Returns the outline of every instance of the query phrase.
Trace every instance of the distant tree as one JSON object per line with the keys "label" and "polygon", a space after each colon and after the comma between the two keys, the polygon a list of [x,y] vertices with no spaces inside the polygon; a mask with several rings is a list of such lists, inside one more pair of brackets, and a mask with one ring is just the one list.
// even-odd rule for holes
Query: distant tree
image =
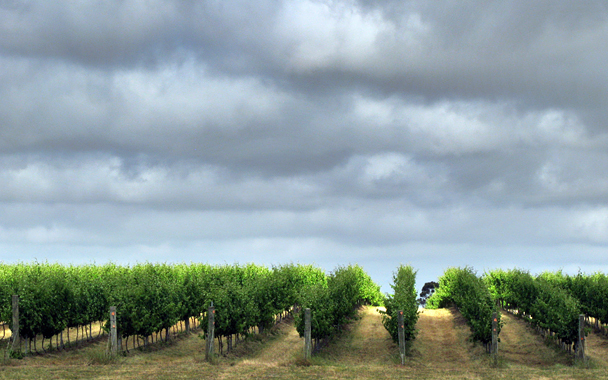
{"label": "distant tree", "polygon": [[433,294],[438,287],[440,285],[436,282],[432,281],[430,282],[426,282],[424,285],[420,294],[420,298],[418,300],[419,304],[423,307],[425,307],[427,299]]}

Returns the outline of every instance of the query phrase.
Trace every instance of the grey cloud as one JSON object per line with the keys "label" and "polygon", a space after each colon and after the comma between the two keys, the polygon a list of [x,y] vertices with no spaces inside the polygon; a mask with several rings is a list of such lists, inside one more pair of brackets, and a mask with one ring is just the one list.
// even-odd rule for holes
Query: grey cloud
{"label": "grey cloud", "polygon": [[34,1],[26,4],[22,3],[12,9],[8,7],[2,7],[2,31],[5,37],[1,45],[4,51],[10,54],[73,60],[77,62],[96,65],[112,63],[117,64],[154,56],[163,45],[170,43],[172,25],[178,25],[173,3],[155,2],[146,4],[132,1],[89,3],[71,3],[53,4],[42,1]]}
{"label": "grey cloud", "polygon": [[[282,210],[236,211],[156,210],[140,206],[123,206],[107,203],[84,205],[2,205],[1,210],[6,215],[0,227],[0,235],[4,243],[61,244],[123,246],[138,244],[155,246],[167,243],[188,244],[204,241],[228,242],[243,239],[320,239],[342,245],[352,245],[360,248],[389,247],[415,242],[423,244],[467,244],[478,247],[494,247],[520,245],[545,247],[572,244],[588,244],[604,246],[608,243],[608,213],[605,207],[576,209],[552,207],[522,209],[508,208],[487,209],[465,205],[456,205],[439,209],[423,209],[403,201],[359,203],[342,200],[340,203],[311,210],[295,211]],[[20,212],[29,211],[33,214],[25,218]]]}
{"label": "grey cloud", "polygon": [[[54,6],[45,2],[34,2],[25,10],[4,10],[4,50],[17,54],[63,58],[85,63],[97,61],[105,65],[122,59],[133,60],[149,57],[159,62],[181,51],[192,51],[202,60],[220,69],[259,74],[294,83],[290,62],[306,44],[323,49],[333,46],[336,50],[328,52],[330,59],[313,60],[316,66],[300,70],[308,85],[329,69],[330,85],[346,85],[335,80],[343,77],[345,82],[358,82],[372,76],[364,85],[368,86],[381,79],[377,86],[398,91],[436,98],[468,93],[470,97],[522,97],[529,91],[542,98],[537,86],[547,94],[544,105],[563,106],[563,101],[583,97],[584,103],[605,91],[594,78],[606,75],[601,63],[604,59],[606,7],[599,1],[571,2],[537,2],[530,4],[513,1],[503,2],[407,2],[393,17],[399,17],[402,23],[349,7],[346,3],[257,2],[255,6],[246,2],[217,3],[207,2],[155,2],[146,4],[126,1],[118,3],[106,2],[103,6],[87,4],[59,4]],[[294,16],[296,10],[308,12],[309,19],[301,24],[285,18]],[[370,51],[351,51],[349,46],[368,48]],[[313,16],[325,18],[325,25],[319,25]],[[362,33],[369,33],[371,40],[362,42]],[[552,83],[560,83],[560,91],[553,91]],[[323,28],[315,35],[312,31],[317,25]],[[349,66],[361,58],[362,66]],[[565,91],[569,95],[559,99]],[[309,38],[320,38],[318,43]]]}
{"label": "grey cloud", "polygon": [[[533,251],[542,256],[553,249],[562,264],[599,268],[600,250],[608,244],[607,201],[606,64],[608,13],[603,1],[535,1],[267,1],[263,2],[163,1],[124,1],[72,3],[5,1],[0,4],[0,246],[22,251],[29,258],[36,250],[65,259],[64,250],[91,257],[95,248],[109,257],[152,258],[214,250],[230,260],[250,249],[252,260],[278,260],[282,257],[318,259],[327,265],[351,257],[365,261],[380,273],[379,262],[411,261],[422,265],[430,257],[456,264],[526,263]],[[582,260],[574,253],[579,249],[593,255]]]}
{"label": "grey cloud", "polygon": [[[102,8],[68,4],[53,6],[45,2],[33,3],[27,11],[4,10],[5,51],[24,56],[53,57],[81,62],[98,61],[106,65],[124,57],[143,58],[153,56],[157,67],[168,59],[180,60],[179,56],[193,54],[219,74],[259,76],[292,90],[315,93],[332,89],[334,94],[358,86],[382,93],[396,93],[423,97],[431,101],[446,99],[487,99],[512,101],[523,107],[573,109],[595,127],[604,116],[605,78],[606,10],[602,2],[537,2],[530,4],[515,2],[447,2],[411,2],[396,15],[404,22],[400,23],[340,4],[293,2],[262,2],[253,7],[248,3],[233,2],[223,5],[207,2],[159,2],[144,6],[134,2],[106,3]],[[307,12],[308,19],[292,21],[298,11]]]}

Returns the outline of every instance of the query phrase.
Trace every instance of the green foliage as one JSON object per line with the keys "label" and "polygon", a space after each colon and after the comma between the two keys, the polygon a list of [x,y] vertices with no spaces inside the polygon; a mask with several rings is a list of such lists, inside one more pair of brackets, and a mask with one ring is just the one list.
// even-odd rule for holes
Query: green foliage
{"label": "green foliage", "polygon": [[321,339],[331,335],[335,329],[333,312],[334,313],[336,306],[327,287],[327,284],[321,282],[316,284],[307,285],[302,291],[300,299],[302,303],[302,308],[300,313],[296,314],[295,319],[296,328],[300,336],[304,336],[304,311],[307,307],[311,309],[311,337],[314,339]]}
{"label": "green foliage", "polygon": [[545,278],[539,277],[537,281],[538,296],[534,304],[530,313],[532,317],[532,323],[541,327],[555,332],[558,338],[562,339],[566,343],[572,343],[577,341],[578,334],[580,307],[577,300],[574,298],[565,290],[556,286]]}
{"label": "green foliage", "polygon": [[426,308],[431,309],[444,308],[450,306],[455,303],[453,299],[452,300],[452,295],[454,291],[454,284],[458,275],[460,268],[448,268],[440,278],[438,282],[439,284],[434,293],[427,299]]}
{"label": "green foliage", "polygon": [[587,315],[598,319],[605,323],[608,321],[608,278],[605,274],[599,273],[595,273],[591,275],[585,275],[579,272],[576,276],[565,275],[560,271],[554,273],[548,272],[542,273],[538,277],[554,287],[564,290],[577,301],[581,312]]}
{"label": "green foliage", "polygon": [[403,310],[404,322],[404,335],[406,341],[415,339],[416,332],[415,327],[419,314],[418,310],[417,295],[415,287],[416,279],[416,273],[411,266],[405,266],[401,265],[393,276],[393,283],[391,286],[394,291],[394,295],[388,295],[385,300],[386,311],[381,312],[383,315],[383,324],[395,342],[398,342],[398,312]]}
{"label": "green foliage", "polygon": [[261,330],[273,324],[276,314],[290,310],[297,305],[307,305],[316,309],[315,336],[324,336],[353,316],[356,305],[363,303],[381,303],[379,288],[359,266],[338,267],[329,277],[322,270],[311,265],[285,265],[269,268],[252,264],[213,266],[201,264],[181,264],[173,265],[148,263],[131,266],[106,265],[62,266],[58,264],[34,263],[12,265],[0,264],[0,318],[12,322],[12,294],[20,295],[20,334],[24,339],[42,335],[48,338],[70,327],[87,325],[93,322],[107,320],[105,328],[109,330],[108,312],[111,305],[117,308],[117,323],[121,337],[138,335],[144,338],[168,328],[180,321],[200,316],[203,328],[207,327],[205,311],[213,301],[216,311],[216,336],[221,337],[236,334],[247,334],[254,326]]}
{"label": "green foliage", "polygon": [[11,266],[3,265],[3,276],[2,280],[3,298],[1,315],[3,319],[9,321],[10,328],[12,328],[12,295],[19,295],[20,312],[19,319],[20,328],[19,332],[22,338],[32,338],[39,334],[48,338],[60,332],[67,327],[67,318],[73,297],[73,293],[66,280],[67,274],[65,268],[56,264],[40,263],[36,263],[28,265],[22,264]]}
{"label": "green foliage", "polygon": [[[216,311],[215,318],[215,335],[219,337],[237,334],[247,334],[250,329],[257,326],[261,330],[271,325],[274,321],[274,317],[279,313],[290,310],[292,306],[300,303],[300,289],[325,280],[325,275],[323,271],[312,266],[300,265],[286,265],[269,269],[265,267],[249,264],[245,266],[228,266],[214,267],[207,273],[208,283],[208,295],[203,308],[206,312],[212,301]],[[208,319],[206,313],[201,317],[201,325],[206,333]]]}
{"label": "green foliage", "polygon": [[309,265],[298,265],[291,264],[275,267],[273,267],[272,282],[273,280],[273,303],[275,310],[282,311],[288,311],[291,307],[302,304],[300,298],[302,289],[310,285],[321,283],[326,283],[326,274],[322,269]]}
{"label": "green foliage", "polygon": [[380,289],[358,265],[343,267],[339,267],[327,276],[322,278],[315,277],[315,281],[308,284],[301,288],[298,297],[298,302],[301,306],[300,313],[296,314],[295,319],[296,328],[300,336],[304,336],[304,309],[311,308],[311,334],[313,339],[321,339],[330,336],[342,327],[349,319],[354,317],[357,307],[363,303],[370,303],[380,299],[376,292]]}
{"label": "green foliage", "polygon": [[593,289],[589,281],[582,277],[573,280],[559,272],[545,272],[535,278],[526,271],[514,269],[508,271],[497,270],[486,273],[485,280],[491,292],[506,308],[517,309],[520,315],[531,317],[531,324],[553,331],[557,337],[566,343],[576,342],[578,335],[578,319],[581,309],[579,301],[569,293],[568,289],[574,288],[578,289],[583,293],[583,286],[588,286]]}
{"label": "green foliage", "polygon": [[517,309],[524,314],[529,315],[538,296],[538,289],[535,278],[526,271],[518,269],[513,269],[508,271],[500,270],[496,270],[486,273],[484,279],[491,293],[495,299],[499,300],[503,307],[513,309]]}
{"label": "green foliage", "polygon": [[357,283],[356,287],[360,290],[357,296],[359,303],[375,306],[383,306],[385,298],[380,289],[380,286],[373,282],[370,276],[358,265],[354,265],[351,270],[356,279]]}
{"label": "green foliage", "polygon": [[439,280],[439,287],[433,295],[427,300],[427,308],[432,308],[445,307],[453,303],[458,308],[470,327],[472,332],[472,339],[486,344],[491,342],[492,334],[492,314],[496,312],[499,319],[499,331],[500,329],[500,316],[497,309],[495,300],[489,290],[483,279],[478,277],[470,267],[463,268],[451,268],[447,269]]}
{"label": "green foliage", "polygon": [[566,289],[579,301],[581,307],[581,311],[589,316],[599,319],[604,323],[608,322],[608,277],[604,274],[599,272],[588,276],[579,272],[576,276],[569,276],[567,279],[567,285]]}
{"label": "green foliage", "polygon": [[24,358],[25,357],[25,353],[23,351],[17,350],[13,350],[9,348],[7,352],[7,357],[10,359],[16,359],[20,360]]}
{"label": "green foliage", "polygon": [[173,267],[175,271],[176,285],[179,292],[180,300],[178,314],[180,320],[187,320],[192,317],[199,317],[204,310],[204,305],[209,297],[210,291],[209,283],[210,281],[210,272],[214,269],[210,265],[204,264],[196,264],[178,264]]}

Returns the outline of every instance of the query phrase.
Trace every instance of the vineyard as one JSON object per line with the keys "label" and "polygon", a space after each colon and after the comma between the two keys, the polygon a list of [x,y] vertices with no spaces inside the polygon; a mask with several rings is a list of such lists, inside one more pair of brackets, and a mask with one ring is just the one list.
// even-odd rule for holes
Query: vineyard
{"label": "vineyard", "polygon": [[13,350],[21,353],[40,352],[36,342],[41,341],[41,351],[66,349],[70,344],[70,331],[81,331],[81,336],[90,341],[93,337],[92,325],[99,326],[98,336],[109,331],[108,309],[115,305],[120,347],[127,350],[141,340],[145,348],[154,338],[168,343],[171,329],[178,325],[189,332],[192,325],[202,326],[205,332],[208,307],[213,304],[216,310],[214,335],[217,339],[220,354],[231,350],[234,343],[257,331],[262,332],[282,319],[286,314],[301,310],[302,306],[314,308],[314,337],[318,340],[328,337],[352,316],[356,306],[365,303],[377,304],[383,300],[379,288],[359,266],[340,267],[328,275],[320,269],[309,265],[286,265],[269,268],[252,264],[216,266],[197,264],[186,265],[146,264],[124,267],[111,264],[100,266],[62,266],[57,264],[35,263],[36,264],[0,265],[0,319],[8,323],[8,329],[13,330],[13,308],[11,297],[16,294],[19,298],[19,346]]}
{"label": "vineyard", "polygon": [[[140,378],[145,374],[151,378],[247,378],[270,377],[293,378],[368,378],[387,377],[456,378],[606,378],[608,371],[605,303],[608,298],[608,279],[602,274],[569,276],[560,272],[535,275],[521,269],[495,270],[479,275],[470,267],[446,269],[423,310],[418,307],[415,269],[402,265],[394,271],[391,287],[394,293],[383,295],[364,269],[356,265],[338,267],[329,273],[310,265],[286,265],[271,267],[248,265],[163,264],[63,266],[57,264],[35,263],[0,266],[0,317],[5,323],[1,343],[5,353],[0,378],[76,377],[81,378]],[[109,306],[115,306],[120,356],[107,356],[110,330]],[[304,337],[306,333],[305,311],[310,310],[310,334],[313,343],[311,359],[304,359]],[[14,316],[13,296],[18,296],[18,345],[12,345]],[[209,328],[216,343],[213,364],[205,360]],[[498,337],[497,350],[491,349],[491,342]]]}

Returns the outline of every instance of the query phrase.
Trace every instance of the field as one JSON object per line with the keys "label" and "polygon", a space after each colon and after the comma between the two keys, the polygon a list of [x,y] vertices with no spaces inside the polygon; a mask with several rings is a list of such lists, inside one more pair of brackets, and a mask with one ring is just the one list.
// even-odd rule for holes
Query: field
{"label": "field", "polygon": [[544,341],[523,322],[508,314],[503,314],[504,326],[500,336],[499,359],[497,365],[492,365],[482,346],[469,341],[469,329],[458,312],[451,309],[423,310],[417,325],[418,335],[410,347],[405,366],[399,365],[398,351],[381,323],[381,316],[374,307],[364,307],[359,310],[358,317],[306,364],[302,360],[303,342],[289,320],[279,324],[268,334],[254,336],[238,345],[232,353],[213,364],[204,361],[204,341],[196,334],[182,335],[168,344],[161,343],[146,351],[137,349],[113,362],[105,363],[103,358],[106,342],[102,340],[67,352],[46,354],[6,361],[0,367],[0,379],[191,379],[195,378],[240,379],[278,378],[283,379],[371,379],[394,378],[444,379],[608,379],[608,339],[594,334],[588,339],[589,366],[574,364],[569,356]]}

